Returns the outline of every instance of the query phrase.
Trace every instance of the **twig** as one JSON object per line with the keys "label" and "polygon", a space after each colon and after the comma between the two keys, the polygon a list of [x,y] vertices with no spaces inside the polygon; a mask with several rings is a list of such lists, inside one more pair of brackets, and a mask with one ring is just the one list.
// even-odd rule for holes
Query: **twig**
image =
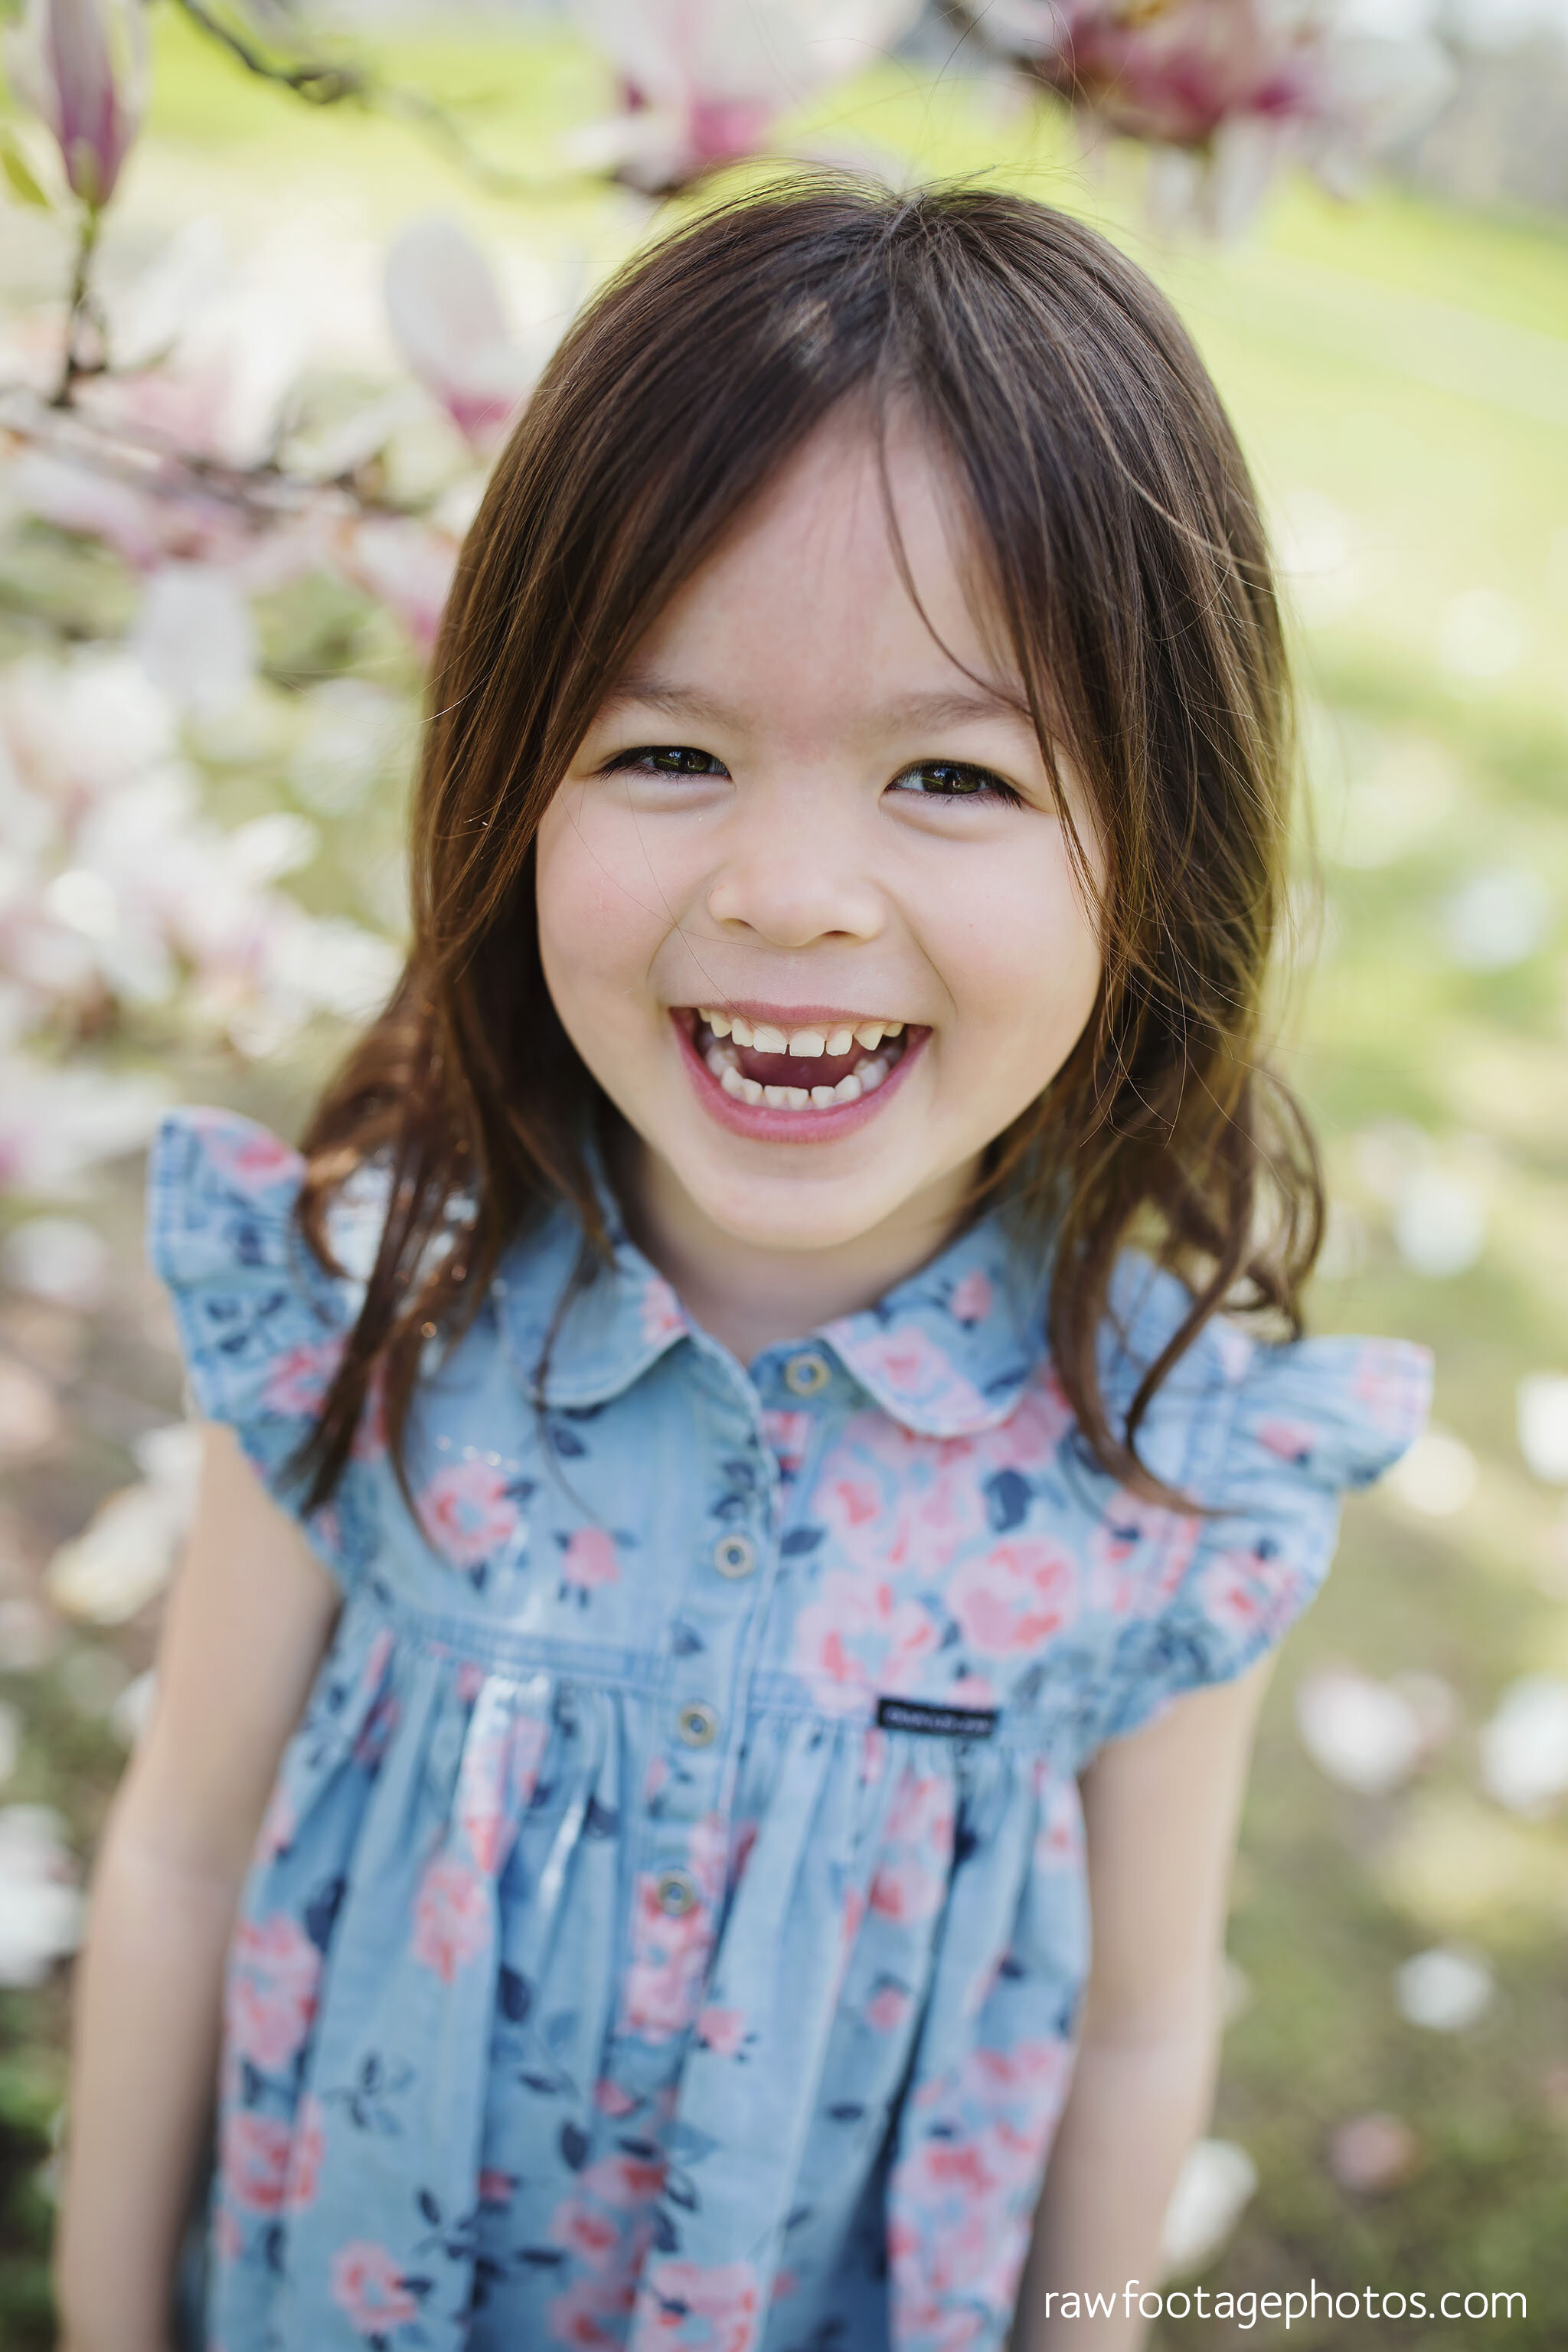
{"label": "twig", "polygon": [[371,79],[361,68],[318,58],[289,64],[274,61],[198,0],[175,0],[175,4],[199,31],[218,44],[250,74],[287,89],[308,102],[325,106],[351,100],[366,100],[373,95]]}
{"label": "twig", "polygon": [[82,209],[73,267],[65,327],[62,371],[50,404],[58,409],[70,407],[75,385],[79,377],[101,372],[101,362],[95,364],[81,358],[79,337],[82,324],[91,317],[90,268],[98,238],[100,216],[97,207],[87,204]]}
{"label": "twig", "polygon": [[274,59],[213,13],[201,0],[174,0],[188,20],[254,77],[272,83],[319,107],[351,102],[404,121],[421,131],[490,194],[536,198],[550,192],[550,183],[503,169],[480,153],[450,112],[421,91],[383,82],[367,68],[310,58],[291,64]]}

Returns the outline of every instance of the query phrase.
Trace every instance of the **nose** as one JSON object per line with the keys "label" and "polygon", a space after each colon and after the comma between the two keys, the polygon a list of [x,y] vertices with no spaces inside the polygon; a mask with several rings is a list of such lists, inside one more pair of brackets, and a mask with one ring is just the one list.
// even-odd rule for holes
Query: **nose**
{"label": "nose", "polygon": [[706,907],[714,925],[732,934],[742,930],[774,948],[797,950],[830,937],[864,942],[879,936],[887,919],[886,902],[870,866],[868,844],[853,820],[846,822],[841,796],[786,787],[743,796],[727,828],[723,856],[710,887]]}

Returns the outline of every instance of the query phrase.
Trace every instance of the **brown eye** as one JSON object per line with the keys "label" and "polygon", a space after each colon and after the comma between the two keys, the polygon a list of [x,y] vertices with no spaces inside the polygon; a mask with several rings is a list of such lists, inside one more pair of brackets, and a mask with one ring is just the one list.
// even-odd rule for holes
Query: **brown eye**
{"label": "brown eye", "polygon": [[915,796],[939,800],[994,799],[1016,803],[1019,794],[991,772],[977,766],[948,761],[931,760],[913,763],[892,781],[894,789],[910,792]]}
{"label": "brown eye", "polygon": [[726,773],[723,764],[714,756],[691,747],[653,746],[640,747],[619,755],[610,763],[612,768],[672,775],[698,776]]}

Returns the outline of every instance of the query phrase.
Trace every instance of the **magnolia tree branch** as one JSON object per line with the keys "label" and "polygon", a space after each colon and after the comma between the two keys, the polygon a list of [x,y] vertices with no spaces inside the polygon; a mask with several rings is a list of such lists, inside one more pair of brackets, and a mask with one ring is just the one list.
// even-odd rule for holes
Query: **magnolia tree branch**
{"label": "magnolia tree branch", "polygon": [[[0,383],[0,433],[20,446],[36,446],[80,468],[143,493],[171,499],[195,499],[231,509],[260,530],[298,517],[325,499],[341,511],[421,520],[426,509],[416,503],[399,501],[367,486],[353,470],[324,477],[296,471],[270,457],[246,467],[191,451],[161,436],[89,416],[58,392],[45,404],[30,386]],[[90,363],[75,370],[76,376],[113,373]]]}
{"label": "magnolia tree branch", "polygon": [[410,124],[434,142],[444,153],[492,194],[535,197],[549,193],[549,182],[505,170],[480,153],[448,110],[419,91],[384,83],[366,67],[310,57],[289,61],[274,58],[199,0],[174,0],[191,24],[220,47],[250,75],[286,89],[311,105],[325,107],[350,102]]}
{"label": "magnolia tree branch", "polygon": [[272,58],[199,0],[175,0],[175,5],[196,28],[221,47],[251,75],[284,88],[310,103],[326,106],[350,100],[367,101],[375,95],[371,78],[363,68],[319,58],[305,58],[290,63]]}

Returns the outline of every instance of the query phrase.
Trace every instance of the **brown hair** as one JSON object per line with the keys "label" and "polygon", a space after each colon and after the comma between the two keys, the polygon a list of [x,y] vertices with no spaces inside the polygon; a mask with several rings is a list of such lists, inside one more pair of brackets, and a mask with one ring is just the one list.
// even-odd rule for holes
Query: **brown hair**
{"label": "brown hair", "polygon": [[[1060,1073],[990,1153],[980,1198],[1010,1198],[1055,1244],[1047,1329],[1058,1373],[1093,1454],[1132,1486],[1166,1496],[1136,1458],[1137,1426],[1158,1383],[1222,1303],[1270,1309],[1299,1331],[1299,1293],[1321,1237],[1321,1188],[1308,1129],[1261,1060],[1266,970],[1281,917],[1293,748],[1289,677],[1266,543],[1247,469],[1215,389],[1179,320],[1148,278],[1091,229],[1031,200],[970,185],[905,194],[820,178],[722,203],[637,257],[599,294],[557,349],[496,467],[462,552],[435,658],[423,765],[413,815],[414,941],[403,984],[323,1097],[305,1139],[304,1234],[327,1263],[326,1208],[348,1173],[374,1154],[390,1165],[389,1208],[361,1315],[301,1465],[320,1502],[342,1473],[374,1372],[384,1375],[389,1434],[400,1458],[423,1338],[461,1327],[513,1236],[563,1197],[577,1208],[590,1250],[605,1243],[584,1145],[610,1109],[554,1017],[541,968],[532,894],[536,827],[597,707],[648,624],[784,460],[843,401],[910,406],[963,484],[1047,758],[1072,760],[1104,831],[1104,974],[1096,1011]],[[1187,1281],[1192,1306],[1114,1426],[1096,1362],[1114,1263],[1135,1236]]]}

